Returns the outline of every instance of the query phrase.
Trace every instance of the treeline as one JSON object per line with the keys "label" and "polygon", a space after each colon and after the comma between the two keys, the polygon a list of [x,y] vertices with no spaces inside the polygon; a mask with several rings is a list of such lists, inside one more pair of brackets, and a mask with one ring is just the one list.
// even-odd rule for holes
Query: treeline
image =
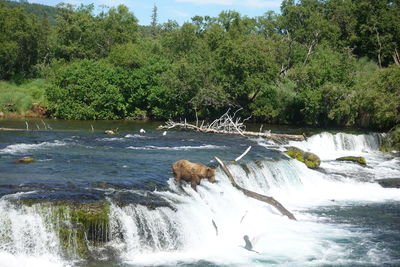
{"label": "treeline", "polygon": [[56,25],[52,25],[46,17],[38,17],[18,8],[10,8],[0,3],[0,78],[7,80],[40,77],[50,81],[46,94],[52,116],[67,119],[107,119],[140,118],[167,119],[171,118],[210,119],[220,115],[229,108],[243,108],[243,116],[251,116],[254,121],[287,124],[358,126],[380,129],[389,129],[400,123],[400,11],[400,1],[372,0],[283,0],[280,15],[270,11],[259,17],[250,18],[233,11],[222,12],[218,17],[196,16],[182,26],[172,20],[160,25],[157,21],[157,8],[153,10],[151,26],[139,26],[136,17],[123,5],[94,13],[94,5],[74,7],[66,4],[57,5]]}

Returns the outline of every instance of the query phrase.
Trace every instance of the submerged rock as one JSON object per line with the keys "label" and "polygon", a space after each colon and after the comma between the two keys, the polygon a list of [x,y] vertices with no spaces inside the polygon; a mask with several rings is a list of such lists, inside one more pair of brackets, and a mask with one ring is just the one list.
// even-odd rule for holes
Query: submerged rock
{"label": "submerged rock", "polygon": [[114,135],[117,133],[115,131],[111,130],[106,130],[104,133],[108,135]]}
{"label": "submerged rock", "polygon": [[16,163],[31,163],[35,161],[35,159],[31,157],[24,157],[16,161]]}
{"label": "submerged rock", "polygon": [[299,161],[304,163],[308,168],[314,169],[319,167],[321,162],[319,157],[315,154],[314,153],[306,152],[298,148],[294,147],[288,147],[286,152],[285,153],[291,157]]}
{"label": "submerged rock", "polygon": [[376,181],[383,187],[386,188],[400,188],[400,178],[388,178],[384,179],[380,179]]}
{"label": "submerged rock", "polygon": [[346,157],[342,157],[335,159],[338,161],[348,161],[357,163],[363,165],[367,165],[366,161],[364,157],[347,156]]}

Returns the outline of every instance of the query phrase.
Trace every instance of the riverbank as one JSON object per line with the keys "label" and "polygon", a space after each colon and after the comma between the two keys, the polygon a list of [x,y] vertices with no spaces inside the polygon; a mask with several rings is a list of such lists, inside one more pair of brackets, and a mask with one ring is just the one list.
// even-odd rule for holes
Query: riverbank
{"label": "riverbank", "polygon": [[47,118],[47,108],[48,104],[45,93],[46,88],[49,82],[44,79],[34,79],[32,80],[27,80],[19,84],[7,81],[0,81],[0,118],[14,119],[25,118]]}

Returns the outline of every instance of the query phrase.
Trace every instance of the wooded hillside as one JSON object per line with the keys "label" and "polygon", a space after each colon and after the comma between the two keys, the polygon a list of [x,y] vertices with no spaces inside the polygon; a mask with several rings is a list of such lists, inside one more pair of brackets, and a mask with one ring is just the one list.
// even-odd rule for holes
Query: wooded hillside
{"label": "wooded hillside", "polygon": [[[400,29],[400,1],[337,0],[283,0],[280,14],[268,11],[263,16],[250,18],[233,11],[221,12],[218,17],[196,16],[182,26],[172,20],[162,24],[157,23],[157,10],[153,11],[151,25],[139,25],[133,12],[123,5],[107,9],[95,14],[93,5],[72,6],[64,3],[45,11],[29,11],[28,6],[43,7],[39,5],[0,2],[0,79],[22,83],[25,79],[40,78],[46,80],[46,95],[50,114],[58,118],[73,119],[99,119],[148,118],[167,120],[171,118],[210,119],[218,117],[229,108],[243,108],[242,116],[258,122],[289,124],[359,126],[388,130],[400,122],[400,69],[399,65]],[[55,9],[55,24],[50,21]],[[12,7],[19,4],[22,8]]]}

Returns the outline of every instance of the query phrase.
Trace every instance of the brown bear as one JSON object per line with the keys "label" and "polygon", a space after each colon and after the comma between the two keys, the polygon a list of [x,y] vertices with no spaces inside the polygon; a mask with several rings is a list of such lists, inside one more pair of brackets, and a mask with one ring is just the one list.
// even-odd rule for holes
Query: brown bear
{"label": "brown bear", "polygon": [[196,186],[200,184],[201,179],[207,178],[209,182],[215,182],[215,170],[202,164],[194,163],[187,160],[180,160],[172,164],[172,169],[177,183],[180,184],[180,181],[183,180],[191,183],[191,187],[196,191]]}

